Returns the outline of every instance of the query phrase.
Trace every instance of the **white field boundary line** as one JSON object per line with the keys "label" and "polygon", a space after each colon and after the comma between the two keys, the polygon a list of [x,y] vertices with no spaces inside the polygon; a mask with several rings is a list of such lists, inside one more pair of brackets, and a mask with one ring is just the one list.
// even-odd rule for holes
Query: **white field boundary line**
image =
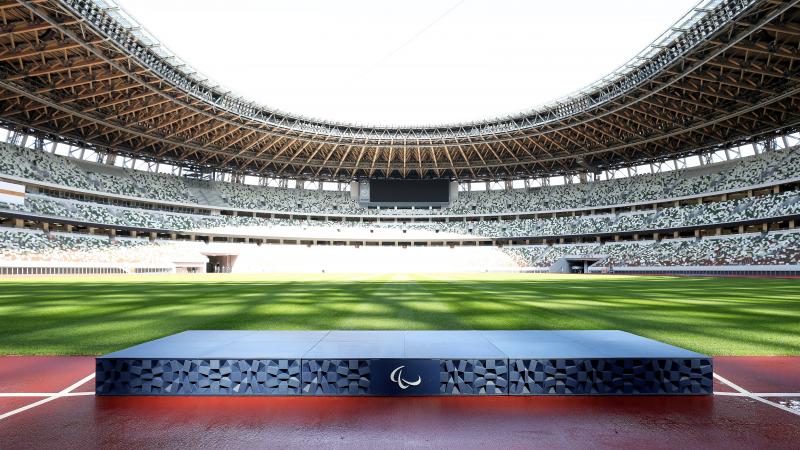
{"label": "white field boundary line", "polygon": [[756,394],[750,392],[714,372],[713,376],[715,379],[728,386],[734,389],[738,393],[743,395],[740,396],[748,397],[754,400],[785,411],[795,415],[800,416],[800,410],[796,410],[772,401],[766,399]]}
{"label": "white field boundary line", "polygon": [[[95,373],[92,373],[59,392],[32,403],[0,415],[0,420],[2,420],[41,405],[63,397],[75,396],[71,392],[95,377]],[[89,394],[79,393],[82,395],[87,395]]]}

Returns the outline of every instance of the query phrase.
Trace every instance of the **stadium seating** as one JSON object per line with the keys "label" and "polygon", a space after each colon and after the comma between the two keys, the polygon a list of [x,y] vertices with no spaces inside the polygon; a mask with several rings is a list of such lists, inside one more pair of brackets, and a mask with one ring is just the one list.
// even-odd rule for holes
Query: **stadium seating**
{"label": "stadium seating", "polygon": [[249,216],[203,215],[186,214],[104,205],[30,194],[23,205],[7,205],[0,203],[0,208],[97,224],[119,225],[148,229],[194,232],[200,231],[233,234],[302,236],[329,236],[356,239],[387,230],[394,230],[411,238],[411,233],[420,238],[453,236],[502,237],[546,237],[623,232],[650,232],[658,230],[748,221],[800,214],[800,191],[790,191],[782,193],[727,201],[627,213],[532,219],[435,222],[396,222],[308,221],[258,218]]}
{"label": "stadium seating", "polygon": [[190,181],[164,174],[159,174],[101,165],[27,148],[22,148],[5,143],[0,145],[0,173],[74,188],[163,201],[197,203],[199,200],[188,187]]}
{"label": "stadium seating", "polygon": [[641,175],[622,179],[570,185],[537,188],[529,192],[520,190],[461,193],[459,199],[446,211],[461,214],[495,214],[519,211],[545,211],[662,201],[666,199],[693,196],[703,193],[727,191],[782,180],[796,178],[800,165],[800,152],[795,148],[770,152],[719,165],[685,171],[669,172],[661,174]]}
{"label": "stadium seating", "polygon": [[106,237],[69,234],[65,233],[46,233],[34,230],[0,229],[0,259],[8,261],[48,261],[71,262],[107,262],[111,263],[142,262],[144,257],[150,259],[151,252],[136,252],[132,250],[137,247],[149,247],[150,243],[146,240],[119,240],[113,241]]}
{"label": "stadium seating", "polygon": [[349,192],[339,192],[254,186],[235,183],[199,181],[168,175],[125,169],[58,156],[41,151],[0,143],[0,173],[74,188],[167,202],[301,214],[334,215],[350,214],[369,215],[418,215],[518,213],[599,207],[648,202],[746,188],[757,185],[795,179],[800,171],[800,151],[797,147],[771,151],[738,160],[688,170],[635,176],[621,179],[559,186],[479,192],[462,192],[450,207],[442,209],[365,209],[351,199]]}
{"label": "stadium seating", "polygon": [[197,260],[206,251],[239,255],[233,271],[251,272],[291,270],[306,271],[332,270],[345,271],[372,271],[378,266],[387,271],[409,270],[413,268],[435,271],[438,264],[450,271],[548,269],[564,257],[597,259],[594,267],[607,268],[634,267],[743,266],[800,265],[800,232],[791,232],[652,241],[552,245],[492,247],[455,247],[459,251],[446,247],[385,247],[319,246],[232,244],[209,244],[179,241],[151,241],[140,239],[111,239],[103,237],[0,228],[0,263],[12,261],[46,261],[62,263],[141,263],[165,265],[184,260]]}
{"label": "stadium seating", "polygon": [[[473,247],[474,251],[457,252],[458,268],[451,261],[450,270],[547,270],[570,256],[596,261],[593,270],[618,267],[759,266],[800,264],[800,233],[782,232],[713,236],[653,241],[625,241],[631,237],[672,236],[662,231],[696,227],[736,229],[736,225],[759,224],[800,214],[800,190],[790,183],[773,192],[772,188],[756,190],[753,197],[741,192],[765,184],[795,181],[800,170],[800,149],[774,150],[744,159],[683,171],[631,177],[617,180],[519,190],[465,192],[448,208],[437,210],[364,209],[351,199],[349,192],[277,188],[195,180],[86,162],[0,143],[0,174],[98,193],[152,200],[151,204],[123,206],[46,195],[44,191],[29,190],[23,205],[0,204],[0,210],[42,217],[51,222],[69,221],[101,228],[127,227],[184,235],[192,233],[270,239],[345,241],[432,241],[486,238],[538,238],[550,243],[562,237],[581,236],[593,243],[597,235],[620,233],[629,235],[620,242],[492,247]],[[151,264],[163,267],[181,255],[188,261],[202,261],[206,245],[224,245],[219,243],[160,241],[14,229],[0,229],[0,261],[56,261],[62,263]],[[265,249],[286,259],[305,255],[313,259],[321,255],[381,258],[383,246],[353,253],[356,248],[323,250],[314,246],[269,244]],[[270,259],[254,244],[229,244],[239,257],[238,270],[278,270],[278,259]],[[209,210],[229,208],[327,217],[323,220],[258,217],[251,211],[233,215]],[[390,253],[395,257],[413,254],[435,262],[449,246],[415,248],[412,252]],[[704,204],[693,196],[739,190],[729,201],[720,195]],[[480,215],[535,212],[522,218],[484,218]],[[406,216],[439,216],[445,214],[472,216],[413,221]],[[635,209],[612,210],[603,206],[645,203]],[[174,213],[178,203],[204,213]],[[327,271],[330,263],[326,262],[311,266]],[[600,209],[596,212],[568,212],[575,209]],[[691,197],[679,203],[664,200]],[[370,216],[391,216],[377,222]],[[363,215],[361,219],[342,216]]]}
{"label": "stadium seating", "polygon": [[682,239],[655,241],[645,241],[598,244],[574,244],[546,246],[519,246],[507,247],[503,250],[515,256],[515,260],[525,267],[549,268],[558,260],[567,256],[582,258],[598,258],[597,267],[659,267],[682,266],[783,265],[800,265],[800,232],[711,237],[700,239]]}
{"label": "stadium seating", "polygon": [[367,211],[351,200],[349,192],[338,192],[314,190],[271,188],[231,183],[219,182],[213,184],[218,190],[220,196],[228,206],[236,208],[319,214],[363,214]]}
{"label": "stadium seating", "polygon": [[771,233],[764,235],[755,235],[694,240],[663,241],[649,244],[619,244],[607,246],[606,252],[609,257],[599,265],[606,267],[613,266],[645,266],[649,267],[668,266],[768,265],[800,264],[800,233]]}

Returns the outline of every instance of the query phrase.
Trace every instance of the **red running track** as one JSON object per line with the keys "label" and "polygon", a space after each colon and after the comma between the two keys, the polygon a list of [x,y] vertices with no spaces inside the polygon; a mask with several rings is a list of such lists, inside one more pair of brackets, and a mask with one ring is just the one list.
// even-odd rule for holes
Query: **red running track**
{"label": "red running track", "polygon": [[[790,401],[800,402],[800,357],[716,357],[716,373],[751,393],[771,395],[762,402],[743,394],[722,383],[716,382],[717,395],[704,397],[641,397],[363,398],[97,397],[73,393],[93,391],[93,379],[78,387],[69,394],[0,419],[0,448],[26,449],[67,448],[260,448],[265,447],[296,448],[316,446],[330,448],[545,448],[650,448],[659,449],[692,448],[762,448],[781,449],[800,448],[800,403],[793,407]],[[93,357],[1,357],[0,362],[0,416],[49,397],[2,397],[10,393],[51,393],[60,391],[93,373]]]}

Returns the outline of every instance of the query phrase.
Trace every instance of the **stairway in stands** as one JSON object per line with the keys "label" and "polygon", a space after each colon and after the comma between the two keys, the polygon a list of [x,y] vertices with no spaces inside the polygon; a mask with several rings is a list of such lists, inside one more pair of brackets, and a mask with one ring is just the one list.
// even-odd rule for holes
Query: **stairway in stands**
{"label": "stairway in stands", "polygon": [[194,186],[190,187],[190,191],[195,197],[199,199],[201,205],[205,205],[221,207],[230,207],[228,205],[216,189],[210,189],[206,187]]}

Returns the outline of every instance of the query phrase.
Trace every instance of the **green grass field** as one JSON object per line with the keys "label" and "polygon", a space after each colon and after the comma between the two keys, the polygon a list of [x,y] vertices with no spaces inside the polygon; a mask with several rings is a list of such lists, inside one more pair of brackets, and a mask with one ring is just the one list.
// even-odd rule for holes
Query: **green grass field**
{"label": "green grass field", "polygon": [[529,275],[523,274],[458,274],[450,275],[195,275],[20,279],[0,279],[0,354],[87,355],[101,354],[188,329],[620,329],[714,355],[800,355],[800,280]]}

